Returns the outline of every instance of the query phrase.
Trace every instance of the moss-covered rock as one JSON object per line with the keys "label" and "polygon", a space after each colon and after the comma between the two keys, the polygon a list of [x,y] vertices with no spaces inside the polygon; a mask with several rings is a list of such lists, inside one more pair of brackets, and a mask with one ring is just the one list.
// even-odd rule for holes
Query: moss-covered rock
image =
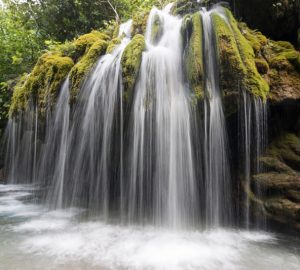
{"label": "moss-covered rock", "polygon": [[100,39],[93,43],[94,44],[90,47],[88,51],[72,69],[70,75],[71,85],[70,96],[70,100],[72,104],[76,99],[79,91],[79,90],[83,83],[87,75],[99,58],[99,57],[105,53],[108,45],[108,41]]}
{"label": "moss-covered rock", "polygon": [[268,39],[259,32],[249,29],[245,23],[239,23],[238,26],[244,36],[252,47],[255,54],[255,64],[258,71],[267,82],[270,89],[268,95],[268,99],[273,103],[277,103],[282,101],[291,99],[295,100],[300,98],[300,73],[299,64],[300,62],[299,53],[290,42],[284,41],[278,41],[276,42]]}
{"label": "moss-covered rock", "polygon": [[295,48],[290,42],[286,41],[278,41],[274,43],[278,44],[277,45],[281,47],[286,49],[295,50]]}
{"label": "moss-covered rock", "polygon": [[203,66],[202,35],[202,24],[200,12],[196,12],[192,16],[188,16],[184,19],[183,30],[182,28],[183,35],[187,40],[184,58],[185,67],[188,80],[196,96],[197,100],[202,100],[204,97],[204,70]]}
{"label": "moss-covered rock", "polygon": [[270,219],[300,229],[300,177],[299,173],[300,169],[300,140],[296,134],[285,132],[278,136],[271,142],[266,151],[266,156],[260,158],[260,163],[265,172],[252,176],[252,186],[258,187],[252,193],[251,198],[256,202],[257,200],[261,201],[265,210],[265,215]]}
{"label": "moss-covered rock", "polygon": [[141,10],[133,15],[132,21],[131,32],[132,36],[136,35],[137,34],[145,34],[147,26],[148,17],[149,17],[150,10],[146,9],[148,10]]}
{"label": "moss-covered rock", "polygon": [[105,34],[98,31],[91,31],[93,32],[80,36],[76,41],[75,39],[74,43],[76,50],[76,54],[77,58],[87,53],[94,43],[95,43],[101,40],[109,40],[109,36]]}
{"label": "moss-covered rock", "polygon": [[10,109],[10,114],[14,114],[27,108],[30,97],[36,102],[41,113],[45,112],[48,105],[53,105],[56,99],[59,90],[64,80],[74,64],[71,58],[67,57],[63,57],[57,54],[50,53],[46,53],[40,57],[36,65],[33,70],[27,78],[21,81],[15,88]]}
{"label": "moss-covered rock", "polygon": [[215,31],[216,38],[217,44],[218,58],[219,62],[221,87],[224,93],[229,92],[234,92],[238,93],[244,79],[246,75],[246,70],[234,35],[230,26],[223,17],[222,17],[216,13],[212,13],[212,19]]}
{"label": "moss-covered rock", "polygon": [[255,64],[258,71],[261,75],[267,74],[269,70],[269,65],[264,59],[260,59],[256,58],[255,60]]}
{"label": "moss-covered rock", "polygon": [[176,1],[175,1],[173,6],[172,9],[172,14],[177,15],[184,15],[189,13],[193,13],[200,10],[201,6],[206,3],[203,2],[209,2],[210,0],[203,1],[201,4],[196,1],[190,0],[178,0]]}
{"label": "moss-covered rock", "polygon": [[273,198],[269,199],[264,202],[264,206],[266,210],[269,214],[270,215],[281,221],[286,223],[293,222],[298,223],[300,220],[300,204],[292,202],[288,199],[279,197],[280,198]]}
{"label": "moss-covered rock", "polygon": [[145,40],[144,36],[138,34],[134,36],[132,40],[125,49],[122,56],[121,60],[122,70],[122,74],[124,89],[124,100],[127,101],[130,97],[136,81],[140,67],[142,59],[142,54],[145,48]]}
{"label": "moss-covered rock", "polygon": [[267,150],[267,154],[270,156],[275,157],[283,161],[288,164],[292,168],[300,171],[300,140],[298,136],[295,135],[297,134],[291,133],[283,133],[273,141],[270,145]]}
{"label": "moss-covered rock", "polygon": [[[225,11],[235,38],[246,72],[246,75],[243,80],[242,83],[246,90],[255,96],[262,97],[260,98],[266,99],[267,95],[269,91],[269,86],[265,79],[258,73],[255,63],[255,56],[254,51],[251,45],[241,32],[236,21],[231,13],[227,8]],[[261,41],[258,42],[261,43]]]}
{"label": "moss-covered rock", "polygon": [[258,55],[264,46],[267,45],[268,41],[268,40],[261,32],[249,29],[245,23],[239,23],[238,26],[241,32],[246,39],[247,39],[251,46],[256,56],[257,55]]}
{"label": "moss-covered rock", "polygon": [[106,50],[106,53],[109,54],[113,52],[113,51],[116,47],[118,45],[121,43],[122,37],[117,37],[115,38],[110,41]]}
{"label": "moss-covered rock", "polygon": [[290,174],[280,173],[271,172],[267,173],[263,173],[259,174],[253,176],[253,181],[257,184],[264,189],[271,190],[277,190],[281,192],[284,192],[284,190],[296,189],[300,189],[300,176],[296,174]]}
{"label": "moss-covered rock", "polygon": [[261,167],[263,167],[265,171],[268,171],[287,174],[294,175],[296,174],[296,172],[283,162],[281,161],[276,157],[274,157],[270,156],[260,157],[259,161],[261,165]]}

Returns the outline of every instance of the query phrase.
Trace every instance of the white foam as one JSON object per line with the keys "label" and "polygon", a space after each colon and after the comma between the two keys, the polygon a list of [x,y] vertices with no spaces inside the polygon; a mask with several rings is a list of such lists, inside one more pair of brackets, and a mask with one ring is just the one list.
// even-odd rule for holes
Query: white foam
{"label": "white foam", "polygon": [[[202,269],[206,270],[223,269],[252,269],[252,265],[258,264],[255,269],[280,269],[281,262],[288,258],[294,258],[285,264],[286,269],[297,269],[300,265],[299,256],[292,255],[285,251],[277,254],[276,249],[264,255],[264,250],[259,245],[275,239],[269,234],[257,232],[253,233],[249,232],[218,230],[206,232],[181,232],[160,230],[149,227],[145,228],[137,227],[125,227],[113,225],[108,225],[98,222],[88,222],[79,224],[73,224],[65,231],[53,232],[28,238],[21,246],[23,252],[30,253],[41,256],[53,257],[59,263],[83,261],[88,264],[110,269],[152,269],[159,270],[170,269],[174,270],[185,269]],[[268,257],[275,254],[277,259],[270,261]],[[253,257],[255,250],[257,254]]]}
{"label": "white foam", "polygon": [[77,209],[69,209],[46,212],[44,208],[33,205],[25,205],[16,194],[20,190],[15,193],[10,189],[0,197],[0,218],[3,213],[10,213],[10,217],[33,212],[22,219],[16,219],[17,223],[0,225],[1,232],[0,237],[0,269],[4,264],[4,269],[42,269],[46,270],[55,269],[65,270],[70,269],[90,269],[171,270],[246,270],[250,269],[265,270],[272,269],[276,270],[283,269],[296,270],[300,269],[300,259],[299,248],[287,248],[281,245],[274,235],[263,232],[254,232],[233,230],[217,229],[206,231],[178,231],[146,227],[111,225],[100,222],[77,222],[77,215],[83,210]]}

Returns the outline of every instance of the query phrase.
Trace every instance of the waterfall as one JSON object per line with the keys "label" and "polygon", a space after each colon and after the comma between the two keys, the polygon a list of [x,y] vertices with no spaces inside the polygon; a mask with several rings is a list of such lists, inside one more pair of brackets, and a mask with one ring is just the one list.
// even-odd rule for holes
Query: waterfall
{"label": "waterfall", "polygon": [[229,223],[231,216],[231,188],[229,167],[226,126],[219,84],[219,78],[218,71],[216,47],[214,39],[214,31],[211,16],[211,12],[218,12],[217,10],[207,11],[204,8],[201,12],[203,24],[204,53],[205,75],[206,99],[204,105],[204,142],[205,172],[206,194],[206,220],[207,226],[218,226],[225,223]]}
{"label": "waterfall", "polygon": [[[242,99],[241,103],[242,105],[240,109],[242,111],[241,114],[240,122],[242,138],[242,148],[243,154],[241,155],[244,165],[243,169],[244,185],[246,193],[244,197],[244,201],[245,205],[244,209],[244,223],[246,228],[249,229],[252,224],[251,217],[251,210],[257,210],[255,209],[251,209],[250,195],[251,189],[251,175],[261,173],[263,169],[260,164],[259,158],[261,157],[265,149],[267,141],[267,103],[260,98],[250,96],[245,90],[241,90]],[[254,224],[258,227],[262,227],[264,222],[258,224],[258,221],[255,217]],[[258,193],[261,193],[259,185],[256,188]]]}
{"label": "waterfall", "polygon": [[[259,160],[262,155],[263,155],[267,145],[268,140],[267,136],[268,132],[268,108],[267,101],[265,101],[260,98],[254,98],[253,105],[254,109],[255,129],[254,127],[255,135],[255,151],[254,162],[255,162],[253,171],[255,174],[262,173],[264,169]],[[261,210],[261,217],[259,218],[255,217],[254,221],[257,228],[261,228],[265,229],[266,225],[266,218]],[[262,192],[261,188],[258,184],[255,188],[256,188],[256,193],[262,196]]]}
{"label": "waterfall", "polygon": [[74,109],[73,123],[71,128],[68,149],[68,158],[69,162],[67,170],[69,177],[69,203],[75,206],[84,202],[89,209],[95,213],[99,213],[107,219],[109,215],[110,204],[110,197],[113,193],[117,198],[120,193],[120,188],[119,184],[122,179],[123,171],[119,166],[122,162],[122,153],[123,145],[122,141],[123,119],[123,89],[121,73],[121,58],[124,50],[130,41],[130,36],[131,20],[120,27],[120,31],[119,36],[125,34],[120,44],[114,50],[111,54],[107,54],[101,58],[81,89],[77,103]]}
{"label": "waterfall", "polygon": [[37,174],[39,179],[49,186],[49,191],[47,195],[47,200],[50,206],[50,207],[59,208],[63,207],[64,184],[65,176],[66,155],[69,131],[70,112],[69,99],[69,77],[67,77],[60,90],[56,105],[53,112],[48,114],[47,118],[48,118],[46,126],[46,136],[44,146],[41,152],[41,160]]}
{"label": "waterfall", "polygon": [[[129,220],[135,219],[142,220],[149,217],[155,224],[175,227],[182,227],[195,222],[196,214],[199,210],[198,199],[198,189],[195,177],[192,145],[191,124],[192,119],[189,96],[190,94],[184,86],[182,74],[182,47],[180,33],[182,20],[167,13],[171,6],[167,6],[163,11],[152,9],[148,21],[146,36],[147,49],[143,54],[140,73],[135,91],[129,130],[132,131],[129,147],[130,151],[129,157],[128,188],[126,192],[128,215]],[[156,44],[152,39],[154,21],[159,19],[162,34]],[[144,217],[146,212],[148,216]]]}
{"label": "waterfall", "polygon": [[7,180],[11,183],[31,183],[36,179],[35,170],[37,163],[37,158],[38,152],[37,147],[38,141],[37,137],[38,127],[38,117],[36,113],[38,109],[30,99],[29,105],[26,111],[18,115],[14,118],[9,119],[4,136],[4,143],[3,141],[5,156],[4,167],[6,171]]}
{"label": "waterfall", "polygon": [[[205,89],[204,102],[195,105],[193,92],[186,82],[183,66],[182,18],[171,15],[172,3],[161,11],[154,7],[149,14],[145,36],[146,48],[142,55],[141,65],[128,108],[124,108],[121,58],[131,39],[132,20],[120,25],[119,34],[121,41],[112,52],[101,57],[82,84],[76,103],[70,107],[70,80],[68,76],[61,88],[54,109],[49,105],[45,117],[40,116],[38,107],[32,100],[27,110],[10,119],[6,132],[6,166],[10,182],[36,183],[45,191],[42,197],[51,208],[80,207],[87,209],[92,216],[98,215],[105,221],[109,221],[113,218],[124,223],[137,223],[183,229],[202,224],[207,229],[214,227],[233,225],[233,182],[231,178],[228,141],[219,77],[216,39],[212,17],[213,13],[218,13],[223,19],[227,20],[222,8],[213,8],[210,12],[205,9],[200,11],[203,28],[204,85]],[[252,174],[261,172],[259,158],[265,149],[267,126],[266,103],[241,89],[239,134],[241,134],[239,154],[242,159],[238,162],[246,190],[250,190]],[[247,228],[251,223],[251,203],[248,196],[244,196],[244,220]]]}

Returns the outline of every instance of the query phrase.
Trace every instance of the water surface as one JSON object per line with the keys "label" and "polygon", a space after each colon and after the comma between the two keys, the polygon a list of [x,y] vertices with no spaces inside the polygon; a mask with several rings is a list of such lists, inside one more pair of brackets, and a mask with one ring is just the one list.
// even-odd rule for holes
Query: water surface
{"label": "water surface", "polygon": [[56,269],[60,270],[103,269],[153,269],[157,270],[166,269],[178,270],[193,269],[217,270],[222,269],[255,269],[259,270],[280,269],[300,269],[300,243],[299,239],[286,236],[278,236],[269,233],[219,229],[207,231],[179,231],[154,228],[150,226],[146,227],[115,225],[105,223],[100,220],[92,221],[83,221],[78,217],[82,217],[83,209],[69,209],[54,211],[49,211],[44,207],[37,205],[31,194],[34,187],[27,185],[0,185],[0,270],[7,270],[45,270]]}

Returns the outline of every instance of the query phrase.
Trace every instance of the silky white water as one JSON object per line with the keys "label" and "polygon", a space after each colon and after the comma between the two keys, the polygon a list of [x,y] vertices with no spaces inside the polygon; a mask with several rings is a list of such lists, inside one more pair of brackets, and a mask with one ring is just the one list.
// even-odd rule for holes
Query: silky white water
{"label": "silky white water", "polygon": [[[299,239],[256,231],[233,229],[240,220],[235,208],[240,203],[238,197],[233,199],[232,191],[236,188],[232,182],[230,171],[230,150],[227,144],[227,131],[221,92],[212,14],[216,12],[226,21],[222,8],[200,11],[203,28],[203,41],[205,99],[195,106],[194,94],[184,75],[184,50],[181,35],[183,19],[170,14],[171,4],[164,9],[153,8],[149,16],[145,38],[146,45],[142,55],[141,64],[129,104],[123,100],[122,55],[131,41],[131,21],[121,24],[119,31],[120,42],[111,53],[101,56],[82,85],[76,103],[70,105],[70,86],[68,77],[61,88],[54,108],[47,108],[45,119],[39,119],[38,109],[31,100],[28,110],[9,120],[6,137],[6,170],[9,183],[34,183],[34,185],[0,185],[0,270],[23,269],[86,269],[159,269],[205,269],[209,270],[220,269],[300,269]],[[242,156],[237,167],[242,166],[245,184],[250,188],[250,175],[262,171],[258,159],[265,147],[266,129],[266,105],[260,99],[252,98],[245,92],[241,92],[241,130],[242,137],[235,145],[242,144]],[[248,230],[251,221],[249,197],[246,197],[243,212]]]}
{"label": "silky white water", "polygon": [[206,194],[206,222],[208,227],[213,226],[219,226],[223,224],[230,223],[232,216],[231,187],[228,155],[227,134],[225,118],[223,110],[222,98],[219,83],[219,75],[216,49],[216,45],[214,41],[214,28],[211,17],[213,13],[219,12],[217,8],[210,11],[204,9],[201,11],[203,27],[204,55],[204,63],[206,72],[205,83],[206,99],[204,105],[204,154]]}
{"label": "silky white water", "polygon": [[221,269],[240,270],[254,269],[259,270],[300,269],[300,242],[298,238],[286,236],[282,237],[263,232],[216,229],[201,231],[196,230],[192,231],[159,229],[151,226],[125,226],[108,224],[100,220],[86,221],[82,219],[85,209],[71,209],[48,211],[44,208],[36,205],[32,200],[33,186],[11,185],[0,185],[0,270],[53,270],[79,270],[108,269],[165,270],[194,269],[217,270]]}
{"label": "silky white water", "polygon": [[[127,211],[129,220],[137,219],[142,220],[146,218],[158,225],[177,227],[187,226],[195,221],[198,209],[197,204],[197,186],[195,177],[192,144],[191,115],[189,93],[184,86],[182,74],[182,46],[180,40],[181,19],[170,15],[169,12],[170,6],[167,6],[163,11],[153,8],[149,16],[146,37],[146,49],[143,53],[139,79],[136,86],[129,129],[131,131],[129,149],[128,176],[128,187],[123,197],[127,197]],[[159,23],[161,36],[153,39],[153,26]]]}

